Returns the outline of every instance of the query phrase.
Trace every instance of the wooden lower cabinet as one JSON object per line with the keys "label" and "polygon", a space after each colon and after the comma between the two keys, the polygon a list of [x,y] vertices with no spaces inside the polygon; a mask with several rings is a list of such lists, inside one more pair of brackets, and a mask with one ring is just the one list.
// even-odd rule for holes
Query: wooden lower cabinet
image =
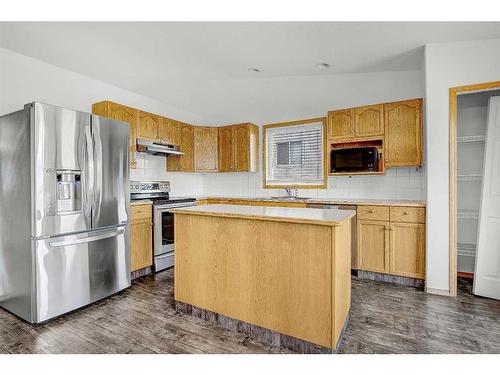
{"label": "wooden lower cabinet", "polygon": [[136,205],[131,208],[132,213],[131,218],[131,271],[134,271],[148,267],[152,265],[153,258],[152,227],[152,210],[151,205]]}
{"label": "wooden lower cabinet", "polygon": [[[425,224],[421,222],[400,222],[385,220],[374,220],[358,219],[357,226],[358,268],[362,270],[421,279],[425,279]],[[414,221],[423,221],[422,216],[414,216],[407,214],[408,221],[415,217]],[[403,213],[411,212],[411,210],[426,210],[422,208],[404,208]],[[391,212],[399,212],[401,208],[391,207]],[[363,206],[359,206],[358,213],[363,210]],[[392,214],[391,217],[400,217]]]}
{"label": "wooden lower cabinet", "polygon": [[358,267],[363,270],[382,273],[389,273],[389,237],[388,232],[389,226],[389,222],[380,221],[358,220],[357,226],[358,256]]}
{"label": "wooden lower cabinet", "polygon": [[391,223],[390,228],[389,273],[395,275],[423,279],[425,274],[425,224],[413,223]]}

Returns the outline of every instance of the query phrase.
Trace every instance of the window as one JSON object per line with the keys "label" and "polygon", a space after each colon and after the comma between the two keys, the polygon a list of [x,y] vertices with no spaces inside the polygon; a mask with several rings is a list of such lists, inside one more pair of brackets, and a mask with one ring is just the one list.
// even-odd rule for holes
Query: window
{"label": "window", "polygon": [[279,186],[304,187],[325,187],[325,177],[323,143],[324,127],[322,119],[315,119],[277,125],[264,126],[265,168],[265,188],[275,188]]}

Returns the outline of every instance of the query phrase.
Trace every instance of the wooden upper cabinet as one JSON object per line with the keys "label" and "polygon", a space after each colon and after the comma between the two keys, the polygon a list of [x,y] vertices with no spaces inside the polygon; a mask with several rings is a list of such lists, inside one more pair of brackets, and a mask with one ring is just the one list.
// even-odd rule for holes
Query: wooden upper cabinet
{"label": "wooden upper cabinet", "polygon": [[178,129],[176,129],[179,138],[177,143],[180,147],[180,151],[184,153],[184,155],[178,156],[167,156],[167,171],[191,172],[195,171],[194,170],[194,126],[184,123],[178,122]]}
{"label": "wooden upper cabinet", "polygon": [[145,138],[153,140],[159,139],[160,116],[155,115],[147,112],[139,111],[138,121],[137,128],[137,138]]}
{"label": "wooden upper cabinet", "polygon": [[258,145],[259,129],[255,124],[248,123],[233,125],[219,128],[219,143],[218,147],[219,159],[219,172],[256,172],[258,168]]}
{"label": "wooden upper cabinet", "polygon": [[328,130],[327,135],[328,139],[340,140],[345,139],[352,138],[355,136],[354,123],[354,109],[345,109],[341,110],[332,111],[328,112],[327,123]]}
{"label": "wooden upper cabinet", "polygon": [[116,103],[108,101],[103,101],[92,105],[92,113],[98,115],[129,123],[130,127],[130,167],[135,169],[136,165],[135,155],[136,149],[136,135],[139,112],[138,110]]}
{"label": "wooden upper cabinet", "polygon": [[375,105],[360,107],[354,109],[354,131],[356,138],[363,137],[368,137],[382,135],[384,134],[384,108],[383,103],[379,105]]}
{"label": "wooden upper cabinet", "polygon": [[235,125],[233,129],[233,136],[234,158],[234,172],[245,172],[250,170],[250,133],[247,125]]}
{"label": "wooden upper cabinet", "polygon": [[391,239],[390,240],[390,274],[421,279],[425,279],[425,224],[407,223],[391,223],[390,230]]}
{"label": "wooden upper cabinet", "polygon": [[219,172],[231,172],[234,170],[233,145],[233,126],[225,126],[218,129],[218,168]]}
{"label": "wooden upper cabinet", "polygon": [[385,120],[385,163],[387,167],[406,166],[418,166],[422,165],[422,99],[416,99],[384,104]]}
{"label": "wooden upper cabinet", "polygon": [[195,171],[206,172],[216,172],[218,163],[218,132],[216,127],[204,127],[196,126],[194,129],[194,167]]}
{"label": "wooden upper cabinet", "polygon": [[167,118],[162,117],[160,123],[158,134],[161,141],[169,142],[173,144],[180,144],[180,128],[181,123],[175,120]]}

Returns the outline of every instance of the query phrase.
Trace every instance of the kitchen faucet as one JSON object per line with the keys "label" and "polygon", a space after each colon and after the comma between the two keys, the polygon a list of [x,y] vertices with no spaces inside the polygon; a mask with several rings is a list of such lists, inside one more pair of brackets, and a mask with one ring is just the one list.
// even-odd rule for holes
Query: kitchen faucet
{"label": "kitchen faucet", "polygon": [[289,187],[284,187],[285,190],[287,194],[287,197],[290,198],[297,197],[298,190],[297,189],[293,189]]}

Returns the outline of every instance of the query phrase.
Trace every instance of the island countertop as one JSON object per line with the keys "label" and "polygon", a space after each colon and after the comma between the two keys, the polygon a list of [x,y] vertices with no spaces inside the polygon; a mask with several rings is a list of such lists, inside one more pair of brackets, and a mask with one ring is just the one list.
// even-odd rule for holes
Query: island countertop
{"label": "island countertop", "polygon": [[207,216],[229,217],[265,220],[298,223],[303,223],[332,226],[336,226],[356,215],[356,212],[349,210],[339,210],[304,208],[271,207],[265,206],[253,206],[221,204],[213,204],[211,205],[206,205],[181,208],[176,208],[171,212]]}

